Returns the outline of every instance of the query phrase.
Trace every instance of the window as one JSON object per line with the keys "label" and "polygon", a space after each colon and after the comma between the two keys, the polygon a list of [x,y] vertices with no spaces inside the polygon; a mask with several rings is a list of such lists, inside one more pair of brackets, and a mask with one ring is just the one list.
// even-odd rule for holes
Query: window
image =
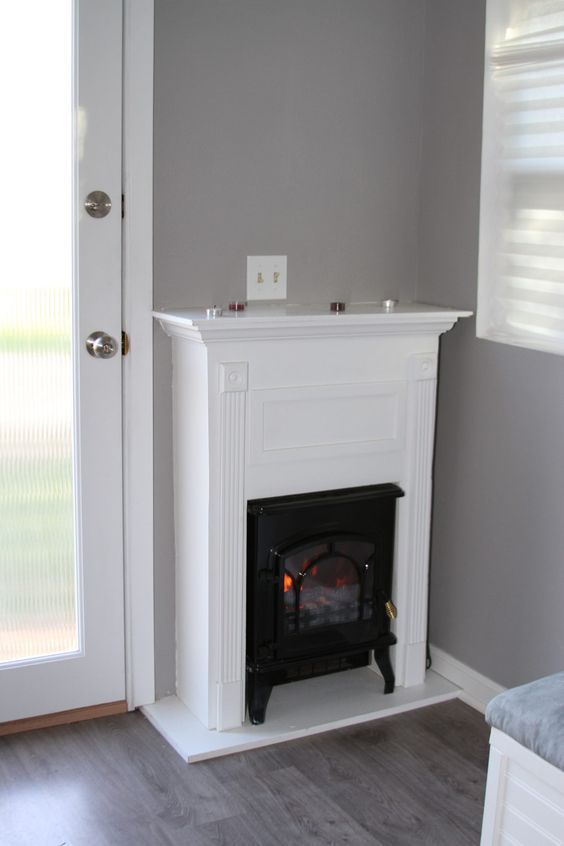
{"label": "window", "polygon": [[487,13],[480,223],[480,246],[477,335],[481,337],[516,345],[564,354],[564,0],[488,0]]}

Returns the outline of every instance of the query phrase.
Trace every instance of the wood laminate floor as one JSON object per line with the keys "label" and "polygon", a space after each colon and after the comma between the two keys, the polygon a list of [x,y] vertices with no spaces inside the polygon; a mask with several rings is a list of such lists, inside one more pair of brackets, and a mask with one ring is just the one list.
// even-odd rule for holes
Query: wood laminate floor
{"label": "wood laminate floor", "polygon": [[365,724],[198,764],[186,765],[139,713],[135,713],[0,738],[0,846],[205,846],[277,846],[291,844],[350,844],[354,846],[464,846],[479,843],[488,750],[488,731],[481,715],[457,700]]}

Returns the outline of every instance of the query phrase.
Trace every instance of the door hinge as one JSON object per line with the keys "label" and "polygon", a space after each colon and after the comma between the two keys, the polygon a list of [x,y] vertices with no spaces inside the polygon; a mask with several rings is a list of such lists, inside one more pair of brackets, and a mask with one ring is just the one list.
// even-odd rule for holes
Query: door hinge
{"label": "door hinge", "polygon": [[122,330],[121,337],[121,350],[122,356],[126,356],[128,354],[130,347],[130,342],[129,337],[126,331]]}
{"label": "door hinge", "polygon": [[121,196],[121,215],[122,219],[124,218],[125,214],[125,196],[123,193]]}

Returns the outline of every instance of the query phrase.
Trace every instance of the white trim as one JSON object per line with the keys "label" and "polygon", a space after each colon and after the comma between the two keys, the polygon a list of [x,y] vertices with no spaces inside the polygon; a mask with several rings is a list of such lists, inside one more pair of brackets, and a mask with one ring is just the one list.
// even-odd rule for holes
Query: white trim
{"label": "white trim", "polygon": [[513,759],[528,770],[530,774],[542,781],[551,782],[564,801],[564,771],[548,761],[499,729],[492,728],[490,736],[490,747],[495,748],[506,757]]}
{"label": "white trim", "polygon": [[506,780],[507,757],[494,746],[490,746],[489,758],[481,837],[481,846],[490,846],[499,841],[499,835],[504,802],[504,796]]}
{"label": "white trim", "polygon": [[439,648],[431,645],[431,654],[433,670],[460,688],[459,698],[464,702],[484,714],[488,702],[495,696],[503,692],[505,688],[467,666]]}
{"label": "white trim", "polygon": [[505,844],[563,844],[562,833],[564,829],[564,772],[499,730],[492,727],[490,738],[490,751],[483,816],[481,846],[501,846]]}
{"label": "white trim", "polygon": [[279,305],[259,306],[252,304],[243,312],[226,311],[219,318],[208,318],[204,309],[169,308],[154,311],[154,315],[169,336],[206,344],[249,341],[315,338],[321,337],[332,338],[368,335],[439,335],[451,329],[458,319],[471,316],[472,312],[432,306],[422,303],[411,302],[398,307],[392,312],[386,311],[379,302],[371,303],[351,303],[346,312],[336,315],[322,305]]}
{"label": "white trim", "polygon": [[153,110],[153,56],[154,0],[124,0],[124,106],[123,118],[124,144],[123,180],[126,208],[123,229],[123,325],[131,340],[131,352],[123,360],[124,393],[123,398],[124,428],[124,546],[127,702],[130,708],[153,702],[155,697],[153,579],[153,403],[152,376],[153,371],[152,314],[152,214],[153,192],[152,166]]}

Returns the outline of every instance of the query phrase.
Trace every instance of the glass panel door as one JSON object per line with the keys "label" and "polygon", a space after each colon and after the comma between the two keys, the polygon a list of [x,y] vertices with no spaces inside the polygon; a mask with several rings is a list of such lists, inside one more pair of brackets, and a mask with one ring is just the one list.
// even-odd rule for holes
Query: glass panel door
{"label": "glass panel door", "polygon": [[[87,352],[86,339],[94,333],[105,332],[119,343],[121,331],[122,53],[122,0],[24,0],[0,8],[0,70],[3,95],[0,152],[3,170],[3,201],[0,205],[1,258],[0,289],[0,723],[100,704],[125,707],[122,491],[122,356],[95,357]],[[105,192],[112,201],[104,217],[87,214],[86,199],[93,191]]]}
{"label": "glass panel door", "polygon": [[4,212],[10,216],[3,224],[3,269],[0,278],[0,664],[77,651],[79,642],[75,548],[73,477],[73,378],[72,349],[73,213],[72,2],[13,2],[2,9],[3,119],[3,172]]}

